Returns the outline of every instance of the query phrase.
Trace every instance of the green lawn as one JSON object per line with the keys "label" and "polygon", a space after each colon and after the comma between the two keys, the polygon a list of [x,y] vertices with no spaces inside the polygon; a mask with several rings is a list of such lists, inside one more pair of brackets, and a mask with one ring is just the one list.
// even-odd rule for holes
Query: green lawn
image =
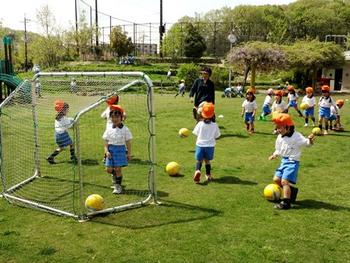
{"label": "green lawn", "polygon": [[[349,223],[350,215],[349,182],[350,132],[335,133],[317,138],[313,147],[304,149],[301,161],[298,184],[299,190],[298,201],[290,211],[278,211],[273,208],[273,203],[264,200],[262,196],[263,188],[272,181],[274,171],[280,160],[268,161],[268,157],[274,150],[275,138],[271,122],[256,121],[256,134],[250,136],[246,133],[243,121],[240,117],[242,98],[222,99],[217,92],[216,110],[217,116],[221,114],[225,117],[217,119],[222,135],[217,142],[214,161],[212,162],[214,181],[208,185],[193,183],[195,137],[182,138],[178,137],[178,130],[183,127],[193,129],[195,123],[192,117],[192,106],[187,97],[174,97],[170,94],[156,94],[157,130],[157,187],[161,205],[149,205],[145,207],[93,219],[85,223],[79,223],[75,220],[9,204],[4,199],[0,199],[0,262],[350,262],[350,230]],[[137,189],[135,178],[140,175],[132,163],[125,170],[125,189]],[[176,161],[182,166],[181,177],[170,177],[164,173],[164,166],[171,161]],[[102,194],[107,199],[124,197],[113,196],[108,188],[110,181],[102,166],[92,168],[107,179],[98,182],[107,190]],[[296,123],[297,130],[306,135],[311,132],[312,127],[304,128],[302,120],[292,108],[291,113]],[[350,110],[347,101],[342,110],[342,121],[346,129],[350,130]],[[257,100],[260,110],[264,95],[258,95]],[[133,145],[137,155],[141,154],[136,140]],[[126,125],[134,123],[131,118],[126,120]],[[97,123],[103,123],[96,114]]]}

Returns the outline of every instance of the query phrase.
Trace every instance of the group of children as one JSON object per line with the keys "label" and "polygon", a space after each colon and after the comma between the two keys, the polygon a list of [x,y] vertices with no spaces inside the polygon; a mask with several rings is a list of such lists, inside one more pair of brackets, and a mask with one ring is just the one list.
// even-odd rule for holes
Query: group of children
{"label": "group of children", "polygon": [[[101,117],[107,120],[105,132],[104,132],[102,137],[105,142],[104,147],[104,155],[105,153],[104,163],[106,167],[106,172],[111,174],[113,186],[113,194],[121,194],[123,190],[121,185],[122,183],[122,167],[128,166],[128,162],[131,158],[131,145],[132,135],[130,131],[123,123],[126,117],[124,109],[118,104],[120,98],[116,95],[113,95],[106,100],[108,107],[101,115]],[[69,135],[68,130],[70,128],[74,125],[74,119],[67,117],[69,106],[67,103],[61,100],[56,100],[54,108],[56,112],[55,123],[55,141],[58,146],[51,155],[45,159],[51,164],[55,164],[56,163],[54,159],[64,148],[68,147],[70,148],[71,160],[73,163],[77,163],[77,159],[73,143]]]}
{"label": "group of children", "polygon": [[[308,87],[305,89],[306,95],[304,96],[300,105],[303,106],[304,116],[298,106],[298,95],[293,86],[288,86],[287,91],[288,89],[287,104],[283,99],[284,92],[281,90],[268,89],[262,108],[262,112],[258,120],[266,120],[266,117],[273,112],[284,113],[288,113],[289,109],[293,108],[296,110],[300,117],[304,117],[305,121],[304,127],[309,125],[309,119],[313,121],[313,126],[316,126],[315,113],[316,100],[314,95],[314,91],[312,87]],[[341,130],[342,126],[340,122],[340,116],[339,111],[344,104],[344,100],[340,99],[336,101],[330,96],[330,87],[324,84],[321,88],[322,94],[318,102],[319,110],[319,114],[318,125],[324,135],[327,135],[329,129],[333,130]],[[254,133],[254,124],[257,107],[255,100],[255,97],[253,89],[249,88],[246,93],[246,99],[242,105],[242,110],[241,114],[245,122],[247,130],[250,134]],[[277,133],[276,129],[273,133]]]}

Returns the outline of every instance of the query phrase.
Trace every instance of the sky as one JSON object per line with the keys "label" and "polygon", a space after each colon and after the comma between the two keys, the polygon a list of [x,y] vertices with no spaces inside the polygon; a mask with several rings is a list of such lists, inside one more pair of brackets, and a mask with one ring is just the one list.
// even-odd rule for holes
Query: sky
{"label": "sky", "polygon": [[[74,22],[74,0],[9,0],[0,8],[0,20],[5,27],[23,30],[24,26],[24,16],[31,20],[27,25],[27,30],[40,33],[40,28],[36,22],[36,13],[43,5],[48,5],[50,10],[55,14],[56,22],[62,29],[68,29]],[[170,24],[175,22],[185,15],[193,17],[197,14],[204,14],[209,11],[215,9],[219,9],[223,7],[228,7],[233,8],[238,5],[245,4],[251,5],[278,4],[288,4],[296,0],[201,0],[163,0],[163,22]],[[122,1],[114,0],[98,0],[98,10],[111,16],[136,23],[159,23],[160,18],[160,0],[126,0]],[[108,17],[103,18],[103,15],[100,19],[100,26],[109,26],[109,21]],[[85,5],[81,0],[77,0],[80,10],[88,10]],[[112,19],[112,24],[127,24],[125,22]],[[95,0],[82,0],[87,3],[94,6]]]}

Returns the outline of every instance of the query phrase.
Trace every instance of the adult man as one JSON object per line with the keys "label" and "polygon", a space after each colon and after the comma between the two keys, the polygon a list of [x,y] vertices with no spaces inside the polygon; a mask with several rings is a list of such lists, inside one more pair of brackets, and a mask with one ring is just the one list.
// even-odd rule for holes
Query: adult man
{"label": "adult man", "polygon": [[202,73],[202,77],[195,80],[191,89],[190,92],[189,96],[192,102],[194,101],[193,116],[197,121],[198,119],[198,113],[197,111],[200,104],[205,101],[208,102],[215,104],[215,95],[214,84],[210,79],[212,72],[210,68],[206,67],[200,72]]}

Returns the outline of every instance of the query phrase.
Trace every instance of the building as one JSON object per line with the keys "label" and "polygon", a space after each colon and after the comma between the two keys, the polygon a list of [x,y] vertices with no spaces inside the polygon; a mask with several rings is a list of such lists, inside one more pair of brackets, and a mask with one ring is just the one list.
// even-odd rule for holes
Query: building
{"label": "building", "polygon": [[157,44],[153,44],[139,43],[135,43],[136,50],[137,52],[137,56],[144,55],[156,55],[157,53]]}

